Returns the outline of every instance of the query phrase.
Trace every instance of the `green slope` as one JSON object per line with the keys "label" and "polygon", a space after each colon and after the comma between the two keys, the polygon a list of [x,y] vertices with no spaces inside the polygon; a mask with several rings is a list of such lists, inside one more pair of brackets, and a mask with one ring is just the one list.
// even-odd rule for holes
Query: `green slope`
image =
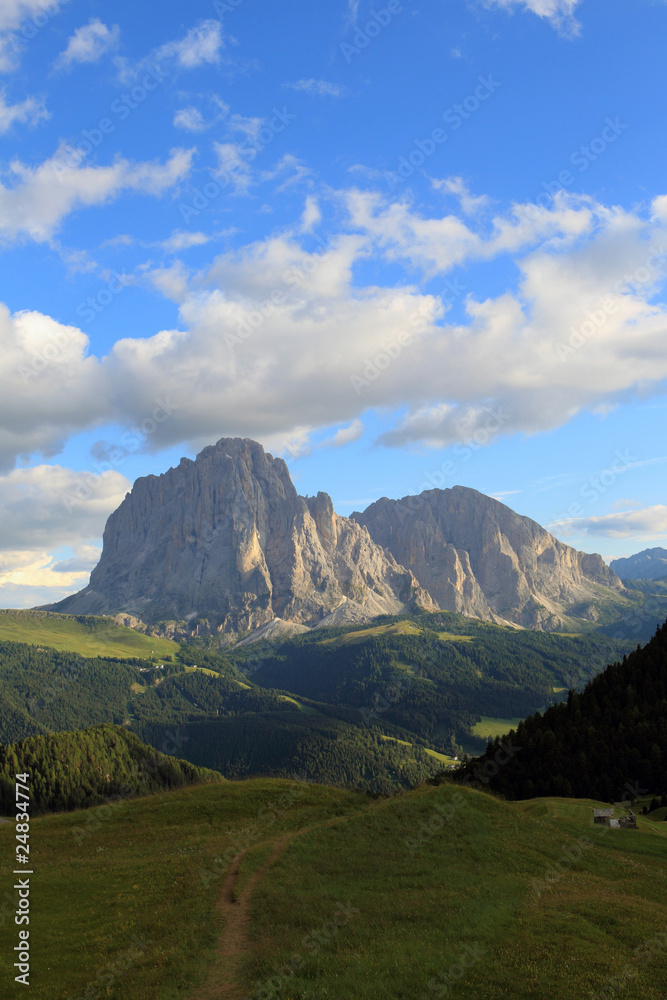
{"label": "green slope", "polygon": [[149,660],[158,660],[166,656],[177,654],[180,648],[175,642],[146,635],[99,616],[75,616],[45,611],[26,611],[0,610],[0,640],[24,643],[77,653],[87,657],[101,656],[108,657],[136,657]]}
{"label": "green slope", "polygon": [[[477,791],[445,784],[373,801],[357,793],[283,781],[260,780],[190,788],[125,802],[117,808],[40,817],[31,824],[35,894],[30,926],[32,959],[31,995],[38,1000],[110,997],[125,1000],[191,1000],[227,996],[325,1000],[431,1000],[448,995],[464,1000],[579,1000],[583,996],[620,996],[618,982],[644,1000],[664,998],[667,945],[666,840],[658,825],[640,817],[638,831],[604,831],[591,825],[591,803],[554,800],[506,804]],[[8,1000],[25,995],[11,980],[14,940],[12,877],[5,864],[0,902],[0,977]],[[15,831],[7,824],[0,826],[0,857],[8,858]],[[75,838],[71,831],[92,817],[87,838]]]}

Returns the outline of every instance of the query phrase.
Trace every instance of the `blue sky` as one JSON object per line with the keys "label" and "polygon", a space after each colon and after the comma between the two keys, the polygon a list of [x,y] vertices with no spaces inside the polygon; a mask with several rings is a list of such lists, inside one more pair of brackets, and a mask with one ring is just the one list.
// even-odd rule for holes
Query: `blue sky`
{"label": "blue sky", "polygon": [[462,483],[497,497],[576,547],[612,558],[667,541],[665,486],[667,203],[664,118],[666,3],[658,0],[339,0],[278,5],[265,0],[107,5],[91,0],[0,0],[0,547],[0,605],[25,607],[57,599],[83,586],[98,557],[104,523],[137,476],[160,472],[223,436],[251,436],[286,459],[300,493],[329,492],[342,515],[378,499]]}

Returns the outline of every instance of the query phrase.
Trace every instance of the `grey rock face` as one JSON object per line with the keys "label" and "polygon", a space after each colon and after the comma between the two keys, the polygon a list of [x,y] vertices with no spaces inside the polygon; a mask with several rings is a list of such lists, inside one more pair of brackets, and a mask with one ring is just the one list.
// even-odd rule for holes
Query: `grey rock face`
{"label": "grey rock face", "polygon": [[61,610],[76,614],[128,612],[147,622],[205,616],[216,631],[237,634],[262,626],[276,618],[311,626],[349,601],[365,617],[402,611],[415,603],[434,611],[437,606],[411,574],[376,544],[362,525],[336,514],[326,493],[307,500],[297,495],[284,461],[265,453],[260,445],[248,439],[224,439],[202,451],[194,462],[186,459],[163,475],[140,478],[106,524],[102,556],[88,587],[59,605]]}
{"label": "grey rock face", "polygon": [[[560,626],[563,616],[603,596],[598,588],[609,588],[609,596],[624,590],[619,579],[598,555],[583,554],[557,540],[533,520],[520,516],[505,505],[474,490],[458,486],[451,489],[426,491],[419,496],[394,501],[383,498],[351,518],[367,528],[373,540],[391,552],[399,563],[409,568],[443,609],[489,620],[503,620],[534,629],[550,630]],[[591,608],[585,617],[592,618],[595,612]]]}

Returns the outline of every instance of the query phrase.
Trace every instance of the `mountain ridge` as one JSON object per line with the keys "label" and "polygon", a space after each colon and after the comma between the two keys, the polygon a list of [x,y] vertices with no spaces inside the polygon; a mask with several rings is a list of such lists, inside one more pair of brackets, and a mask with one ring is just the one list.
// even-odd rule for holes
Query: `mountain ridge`
{"label": "mountain ridge", "polygon": [[456,486],[447,490],[434,489],[396,501],[383,498],[370,505],[363,513],[355,512],[350,517],[367,528],[372,538],[395,556],[396,560],[410,569],[443,609],[495,621],[507,621],[524,627],[551,630],[563,624],[563,618],[570,616],[596,621],[597,587],[605,587],[622,594],[624,586],[599,555],[582,553],[561,542],[531,518],[519,515],[501,502],[468,487]]}
{"label": "mountain ridge", "polygon": [[598,605],[615,601],[625,592],[622,583],[599,556],[580,553],[556,539],[536,523],[476,490],[460,486],[393,501],[384,498],[348,518],[337,515],[326,492],[304,498],[297,494],[284,461],[265,452],[261,445],[249,439],[225,438],[161,475],[140,478],[105,525],[103,553],[87,587],[51,608],[72,614],[131,614],[149,624],[176,620],[195,621],[199,629],[227,640],[241,639],[277,620],[308,628],[365,621],[411,609],[451,610],[493,622],[550,631],[565,627],[568,617],[593,622],[599,617]]}
{"label": "mountain ridge", "polygon": [[660,579],[667,576],[667,549],[660,547],[654,547],[624,558],[619,558],[611,561],[610,566],[620,578],[634,580],[651,580]]}

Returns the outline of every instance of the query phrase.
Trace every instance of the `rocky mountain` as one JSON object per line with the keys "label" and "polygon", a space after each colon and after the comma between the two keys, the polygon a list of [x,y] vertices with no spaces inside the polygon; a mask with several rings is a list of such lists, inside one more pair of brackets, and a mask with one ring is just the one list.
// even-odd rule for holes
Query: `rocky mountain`
{"label": "rocky mountain", "polygon": [[537,523],[512,511],[509,507],[473,489],[457,486],[444,490],[435,489],[396,501],[384,498],[372,504],[362,513],[355,512],[351,518],[368,529],[372,539],[392,554],[398,562],[408,568],[443,609],[484,619],[511,622],[528,628],[550,630],[561,627],[565,616],[596,620],[600,607],[624,591],[620,580],[598,555],[583,554],[557,540]]}
{"label": "rocky mountain", "polygon": [[77,614],[121,614],[129,621],[183,630],[186,619],[200,633],[221,633],[234,640],[249,635],[274,639],[313,627],[366,622],[378,615],[399,613],[413,607],[448,610],[478,618],[544,630],[561,628],[569,617],[597,620],[601,606],[621,600],[625,588],[598,555],[586,555],[566,546],[533,521],[475,490],[456,486],[394,501],[383,498],[349,519],[336,514],[328,494],[305,499],[297,494],[283,460],[266,453],[258,443],[245,439],[224,439],[162,475],[140,478],[105,525],[103,554],[85,589],[55,606],[56,610]]}
{"label": "rocky mountain", "polygon": [[648,549],[629,557],[614,560],[609,564],[620,578],[634,580],[656,580],[667,576],[667,549],[660,547]]}
{"label": "rocky mountain", "polygon": [[186,459],[163,475],[140,478],[106,524],[102,557],[84,590],[60,603],[57,609],[75,614],[129,613],[148,623],[177,619],[205,618],[209,629],[236,636],[278,619],[311,627],[324,620],[338,624],[406,610],[416,604],[436,611],[437,605],[410,572],[372,540],[364,527],[335,513],[330,497],[323,493],[307,499],[297,495],[284,461],[267,454],[258,443],[245,439],[224,439],[202,451],[195,461]]}

